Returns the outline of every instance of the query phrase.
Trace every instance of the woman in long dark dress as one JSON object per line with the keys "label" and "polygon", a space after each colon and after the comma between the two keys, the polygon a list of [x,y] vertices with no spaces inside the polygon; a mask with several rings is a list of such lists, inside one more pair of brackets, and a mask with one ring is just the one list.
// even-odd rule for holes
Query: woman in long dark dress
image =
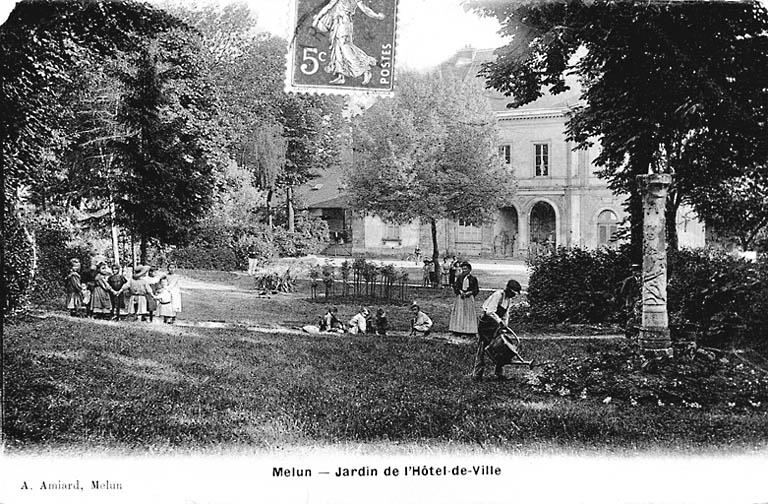
{"label": "woman in long dark dress", "polygon": [[479,285],[476,277],[471,274],[471,266],[468,262],[464,261],[461,265],[462,272],[454,283],[453,288],[456,296],[450,318],[449,330],[455,333],[475,335],[478,329],[478,321],[475,306],[475,298],[479,292]]}

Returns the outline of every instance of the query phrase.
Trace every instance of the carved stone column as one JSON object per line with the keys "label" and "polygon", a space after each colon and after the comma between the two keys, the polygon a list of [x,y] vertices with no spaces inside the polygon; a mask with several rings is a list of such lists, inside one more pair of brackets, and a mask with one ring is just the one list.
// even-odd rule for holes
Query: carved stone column
{"label": "carved stone column", "polygon": [[639,336],[640,348],[653,356],[672,356],[672,348],[668,323],[667,300],[667,263],[665,213],[668,188],[672,181],[671,174],[652,174],[638,176],[643,202],[644,217],[643,222],[643,239],[642,298],[642,323]]}

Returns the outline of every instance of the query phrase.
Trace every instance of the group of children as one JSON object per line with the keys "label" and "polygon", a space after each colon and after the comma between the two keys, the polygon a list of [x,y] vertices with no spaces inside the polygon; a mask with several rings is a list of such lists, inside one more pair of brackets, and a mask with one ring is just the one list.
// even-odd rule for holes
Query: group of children
{"label": "group of children", "polygon": [[137,320],[153,322],[155,317],[162,317],[164,324],[174,324],[178,313],[182,311],[179,279],[175,272],[175,266],[171,264],[166,274],[159,274],[156,268],[140,265],[135,268],[125,267],[115,264],[110,267],[104,262],[92,262],[90,269],[81,273],[81,262],[73,257],[70,261],[70,271],[65,281],[65,289],[67,297],[67,306],[72,316],[83,316],[120,321],[121,316],[127,316]]}
{"label": "group of children", "polygon": [[[358,313],[345,324],[338,318],[338,308],[334,306],[329,308],[325,315],[320,318],[319,331],[324,332],[359,334],[371,334],[386,335],[389,328],[389,322],[386,314],[382,307],[378,309],[375,317],[372,316],[370,310],[366,307],[362,307]],[[409,307],[413,317],[411,321],[411,336],[427,336],[432,328],[433,322],[420,308],[418,304],[414,303]]]}

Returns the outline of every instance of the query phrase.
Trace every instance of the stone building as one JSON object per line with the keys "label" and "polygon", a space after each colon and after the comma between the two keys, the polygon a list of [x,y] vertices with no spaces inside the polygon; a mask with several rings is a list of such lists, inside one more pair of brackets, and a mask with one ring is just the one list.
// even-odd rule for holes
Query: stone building
{"label": "stone building", "polygon": [[[533,251],[559,246],[577,246],[591,248],[615,245],[614,234],[625,215],[622,198],[616,196],[607,188],[607,181],[596,177],[594,161],[599,153],[599,146],[574,151],[574,145],[565,139],[565,124],[569,110],[578,103],[578,82],[569,82],[572,90],[556,95],[546,94],[535,101],[519,108],[508,109],[509,98],[488,89],[487,97],[499,123],[499,152],[511,175],[510,182],[517,185],[516,196],[508,207],[500,208],[494,222],[481,226],[467,225],[461,221],[443,220],[438,223],[438,242],[441,256],[447,253],[468,257],[523,258]],[[405,225],[390,224],[375,216],[354,216],[348,206],[343,207],[346,216],[347,248],[351,253],[402,256],[412,253],[417,246],[427,255],[431,254],[432,244],[429,225],[416,222]],[[442,66],[461,71],[465,78],[475,78],[482,62],[492,59],[492,51],[467,48],[460,52]],[[309,190],[307,207],[316,215],[339,213],[343,209],[328,207],[344,203],[343,188],[339,183],[339,173],[326,173],[320,183],[325,187],[330,185],[338,191],[334,197],[313,199]],[[699,246],[704,244],[704,228],[689,209],[681,208],[678,217],[680,246]]]}

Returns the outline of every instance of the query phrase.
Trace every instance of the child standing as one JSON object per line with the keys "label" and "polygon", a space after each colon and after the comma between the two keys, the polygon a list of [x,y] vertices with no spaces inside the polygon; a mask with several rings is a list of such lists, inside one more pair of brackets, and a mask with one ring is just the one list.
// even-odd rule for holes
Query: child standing
{"label": "child standing", "polygon": [[[150,266],[148,274],[146,279],[152,292],[157,288],[161,278],[157,272],[157,268],[154,266]],[[153,323],[154,313],[158,309],[157,302],[153,294],[147,295],[147,306],[149,321]]]}
{"label": "child standing", "polygon": [[110,273],[109,269],[106,263],[103,262],[98,264],[96,270],[97,272],[94,278],[94,285],[91,308],[94,317],[99,318],[104,318],[110,315],[113,309],[111,301],[112,296],[117,296],[117,292],[109,285],[108,280]]}
{"label": "child standing", "polygon": [[87,317],[92,316],[92,302],[93,292],[95,288],[95,278],[98,273],[96,258],[92,256],[90,259],[90,264],[88,270],[83,271],[81,279],[82,282],[85,287],[83,294],[83,303],[85,307]]}
{"label": "child standing", "polygon": [[130,285],[131,298],[130,305],[131,308],[130,312],[135,315],[143,321],[146,321],[150,314],[148,310],[148,298],[151,298],[154,294],[146,276],[149,270],[148,266],[138,266],[135,270]]}
{"label": "child standing", "polygon": [[65,290],[67,297],[67,307],[70,311],[70,316],[78,316],[78,312],[83,308],[83,295],[86,288],[81,282],[80,272],[81,264],[78,259],[73,258],[69,260],[71,269],[65,281]]}
{"label": "child standing", "polygon": [[180,280],[179,276],[176,272],[176,266],[174,263],[170,263],[168,267],[168,273],[166,276],[168,283],[168,290],[170,291],[172,300],[173,308],[176,317],[182,310],[182,304],[180,284]]}
{"label": "child standing", "polygon": [[173,324],[175,321],[176,314],[173,307],[172,299],[172,295],[168,286],[168,278],[162,277],[158,284],[158,289],[157,293],[154,297],[157,302],[157,315],[163,317],[163,323],[169,324]]}
{"label": "child standing", "polygon": [[110,294],[110,298],[112,305],[112,316],[113,320],[120,321],[121,310],[125,314],[126,302],[124,292],[128,282],[122,273],[120,264],[114,264],[112,267],[112,274],[107,280],[109,286],[118,293],[115,295]]}

